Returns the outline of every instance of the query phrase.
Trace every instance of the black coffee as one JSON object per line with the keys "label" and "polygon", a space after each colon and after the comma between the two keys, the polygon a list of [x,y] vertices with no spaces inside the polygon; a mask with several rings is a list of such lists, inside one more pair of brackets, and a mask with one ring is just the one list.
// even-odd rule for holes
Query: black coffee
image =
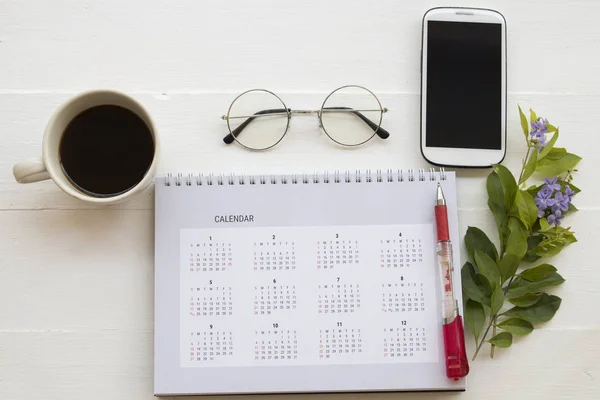
{"label": "black coffee", "polygon": [[63,133],[59,149],[61,165],[64,172],[74,185],[87,194],[99,197],[113,196],[128,191],[141,181],[150,167],[154,156],[154,141],[150,130],[144,121],[133,112],[122,107],[110,105],[102,105],[85,110],[71,121]]}

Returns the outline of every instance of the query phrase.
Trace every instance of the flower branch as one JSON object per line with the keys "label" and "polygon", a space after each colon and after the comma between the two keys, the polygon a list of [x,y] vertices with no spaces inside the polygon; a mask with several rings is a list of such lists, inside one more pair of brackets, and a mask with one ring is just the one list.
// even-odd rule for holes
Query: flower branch
{"label": "flower branch", "polygon": [[[547,263],[531,266],[543,257],[552,257],[577,240],[570,228],[561,227],[563,220],[568,214],[577,210],[572,203],[573,198],[580,190],[572,184],[574,168],[582,158],[555,146],[559,136],[559,130],[543,118],[539,118],[531,109],[529,121],[519,107],[521,125],[525,138],[527,149],[517,181],[509,170],[501,165],[494,165],[494,170],[487,178],[488,205],[493,215],[498,229],[499,251],[484,232],[474,227],[469,227],[465,236],[465,242],[469,255],[469,261],[462,267],[462,279],[465,304],[465,321],[474,336],[476,344],[475,358],[485,343],[490,343],[492,358],[496,347],[505,348],[511,346],[515,335],[525,335],[531,333],[537,323],[549,321],[560,307],[561,299],[546,292],[551,287],[562,284],[564,280],[555,267]],[[527,186],[528,182],[533,177],[540,183]],[[502,312],[507,302],[513,304],[512,308]],[[488,339],[489,330],[493,332],[492,337]]]}

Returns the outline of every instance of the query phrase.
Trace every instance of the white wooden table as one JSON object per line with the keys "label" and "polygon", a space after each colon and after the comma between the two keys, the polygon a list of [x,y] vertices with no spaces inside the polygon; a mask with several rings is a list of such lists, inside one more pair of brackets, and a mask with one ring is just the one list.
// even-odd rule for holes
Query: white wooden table
{"label": "white wooden table", "polygon": [[[55,108],[73,94],[90,88],[113,88],[127,92],[146,105],[156,121],[163,144],[159,172],[272,173],[332,170],[425,167],[418,148],[420,19],[427,8],[455,3],[410,1],[229,1],[225,2],[80,0],[36,1],[0,0],[0,399],[147,399],[152,398],[153,358],[153,188],[127,204],[103,208],[84,204],[66,196],[51,182],[28,185],[15,184],[11,171],[13,163],[41,153],[41,137],[46,121]],[[483,1],[460,3],[501,10],[508,22],[508,76],[509,136],[506,166],[518,170],[524,151],[516,106],[533,107],[561,128],[560,144],[584,157],[575,183],[584,190],[574,202],[582,210],[568,219],[580,240],[553,261],[567,281],[555,291],[564,301],[555,319],[490,360],[485,355],[473,363],[466,394],[380,394],[370,398],[406,398],[525,399],[600,398],[600,274],[596,253],[600,239],[600,210],[596,202],[600,198],[598,112],[600,104],[599,2],[595,1]],[[226,127],[219,118],[236,94],[258,86],[278,92],[291,107],[318,107],[329,90],[354,82],[374,90],[390,110],[383,123],[393,136],[352,151],[336,148],[318,131],[316,119],[296,118],[286,140],[270,152],[254,153],[221,143]],[[460,232],[475,224],[493,233],[493,221],[487,208],[483,181],[489,170],[459,170]],[[326,398],[357,398],[361,395],[331,395]]]}

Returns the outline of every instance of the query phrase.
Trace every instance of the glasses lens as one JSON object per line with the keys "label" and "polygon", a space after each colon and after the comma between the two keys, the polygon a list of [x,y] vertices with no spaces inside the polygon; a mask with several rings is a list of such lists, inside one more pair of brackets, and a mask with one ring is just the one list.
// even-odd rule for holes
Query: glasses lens
{"label": "glasses lens", "polygon": [[337,89],[328,96],[323,105],[321,111],[321,118],[323,129],[331,139],[340,144],[350,146],[356,146],[364,143],[374,136],[381,123],[383,111],[380,103],[373,93],[364,88],[356,86],[348,86]]}
{"label": "glasses lens", "polygon": [[229,110],[227,120],[230,131],[237,141],[245,147],[255,150],[262,150],[267,149],[275,145],[282,139],[286,132],[289,121],[289,116],[285,104],[274,94],[265,90],[259,89],[255,89],[244,93],[234,100]]}

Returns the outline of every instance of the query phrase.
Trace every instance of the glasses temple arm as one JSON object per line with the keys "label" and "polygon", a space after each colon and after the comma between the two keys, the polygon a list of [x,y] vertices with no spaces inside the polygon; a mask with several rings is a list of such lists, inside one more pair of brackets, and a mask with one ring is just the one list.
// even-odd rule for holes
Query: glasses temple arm
{"label": "glasses temple arm", "polygon": [[[255,119],[254,117],[250,117],[233,130],[227,135],[222,139],[226,144],[230,144],[234,142],[235,138],[240,135],[243,130],[251,121]],[[284,112],[288,113],[292,110],[283,108],[281,109],[270,109],[258,111],[253,115],[260,115],[280,113]]]}
{"label": "glasses temple arm", "polygon": [[[386,139],[390,136],[389,132],[380,126],[379,126],[366,117],[358,111],[351,112],[358,117],[364,122],[382,139]],[[347,107],[325,107],[324,110],[350,110],[353,108]]]}

